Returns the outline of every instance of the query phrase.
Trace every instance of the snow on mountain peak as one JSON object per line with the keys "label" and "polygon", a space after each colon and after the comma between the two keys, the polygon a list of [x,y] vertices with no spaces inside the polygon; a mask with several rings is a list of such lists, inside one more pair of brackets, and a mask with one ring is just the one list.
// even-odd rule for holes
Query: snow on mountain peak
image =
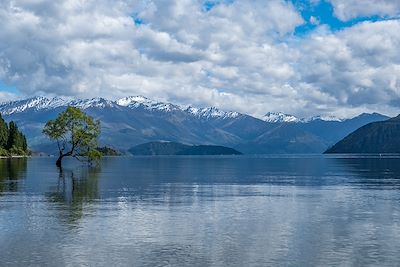
{"label": "snow on mountain peak", "polygon": [[[195,117],[204,119],[219,118],[225,119],[230,118],[236,118],[240,116],[240,113],[231,111],[226,112],[215,107],[198,108],[194,107],[182,108],[180,106],[169,103],[159,102],[150,99],[143,96],[130,96],[113,101],[102,98],[81,99],[73,100],[67,100],[59,97],[49,98],[39,96],[23,100],[0,103],[0,113],[4,115],[9,115],[15,113],[20,113],[29,110],[37,111],[39,110],[52,109],[60,107],[73,106],[83,109],[94,108],[119,108],[126,107],[132,109],[141,108],[152,111],[165,112],[169,112],[178,111],[185,112]],[[333,116],[316,116],[308,118],[300,118],[280,112],[267,112],[262,118],[262,120],[272,123],[281,123],[285,122],[296,123],[307,123],[318,120],[327,121],[342,121],[344,120]]]}
{"label": "snow on mountain peak", "polygon": [[92,108],[125,107],[132,109],[139,108],[143,108],[147,110],[154,111],[168,112],[177,111],[187,112],[188,113],[195,116],[205,118],[237,118],[240,114],[236,112],[225,112],[215,107],[201,108],[196,108],[190,107],[186,109],[181,108],[180,106],[169,103],[159,102],[152,100],[143,96],[130,96],[128,97],[122,98],[116,101],[112,101],[102,98],[68,100],[57,97],[52,98],[40,97],[36,97],[28,99],[2,103],[0,105],[0,113],[4,115],[9,115],[15,113],[20,113],[28,110],[32,110],[36,111],[46,109],[51,109],[61,107],[72,106],[84,109]]}
{"label": "snow on mountain peak", "polygon": [[142,107],[148,110],[153,110],[169,112],[171,111],[182,110],[179,106],[169,103],[158,102],[147,98],[143,96],[130,96],[128,97],[122,98],[116,101],[118,105],[127,107],[134,108]]}
{"label": "snow on mountain peak", "polygon": [[24,100],[19,100],[0,104],[0,113],[5,115],[9,115],[15,113],[20,113],[31,109],[36,111],[41,110],[48,109],[52,109],[60,107],[72,106],[77,107],[82,109],[86,109],[92,107],[97,107],[101,108],[110,107],[117,107],[117,104],[115,102],[101,98],[97,98],[78,100],[67,100],[62,98],[56,97],[52,98],[40,97],[36,97]]}
{"label": "snow on mountain peak", "polygon": [[58,107],[67,105],[68,103],[69,102],[61,98],[56,97],[49,99],[45,97],[34,97],[24,100],[19,100],[15,101],[7,102],[0,104],[0,113],[4,114],[5,115],[22,112],[29,109],[39,110],[42,109],[50,109]]}
{"label": "snow on mountain peak", "polygon": [[280,112],[269,112],[265,114],[262,119],[267,122],[273,123],[284,122],[299,122],[302,120],[292,115],[287,114]]}
{"label": "snow on mountain peak", "polygon": [[116,101],[117,104],[121,106],[127,106],[137,104],[139,103],[143,104],[147,104],[155,102],[143,96],[128,96],[130,97],[125,97],[120,99]]}
{"label": "snow on mountain peak", "polygon": [[117,107],[117,104],[113,101],[107,100],[103,98],[93,98],[91,99],[75,100],[71,101],[66,105],[69,105],[75,107],[82,108],[80,109],[85,109],[93,107],[101,108],[110,107]]}
{"label": "snow on mountain peak", "polygon": [[222,111],[215,107],[201,108],[188,107],[185,111],[197,117],[210,118],[235,118],[241,115],[237,112],[231,112],[233,111],[228,112]]}
{"label": "snow on mountain peak", "polygon": [[280,112],[267,112],[262,119],[267,122],[276,123],[290,122],[299,123],[307,123],[318,120],[325,121],[335,121],[340,122],[344,120],[333,116],[315,116],[307,118],[299,118],[295,116],[287,114]]}

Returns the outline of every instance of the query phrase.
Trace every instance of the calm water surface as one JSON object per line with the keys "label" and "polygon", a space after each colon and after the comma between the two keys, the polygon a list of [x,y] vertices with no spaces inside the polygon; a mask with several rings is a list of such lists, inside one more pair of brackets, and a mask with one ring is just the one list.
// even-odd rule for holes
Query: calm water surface
{"label": "calm water surface", "polygon": [[328,266],[400,266],[400,158],[330,158],[308,157],[160,157],[126,158],[104,158],[98,168],[88,168],[74,161],[67,161],[61,174],[55,166],[53,158],[39,158],[12,160],[0,160],[0,266],[80,266]]}

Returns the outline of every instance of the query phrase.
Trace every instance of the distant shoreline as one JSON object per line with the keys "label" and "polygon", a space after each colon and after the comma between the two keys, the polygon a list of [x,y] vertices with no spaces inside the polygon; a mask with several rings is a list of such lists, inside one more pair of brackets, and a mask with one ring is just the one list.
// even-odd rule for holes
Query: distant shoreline
{"label": "distant shoreline", "polygon": [[32,156],[24,156],[20,155],[22,156],[0,156],[0,159],[5,159],[20,158],[28,158]]}

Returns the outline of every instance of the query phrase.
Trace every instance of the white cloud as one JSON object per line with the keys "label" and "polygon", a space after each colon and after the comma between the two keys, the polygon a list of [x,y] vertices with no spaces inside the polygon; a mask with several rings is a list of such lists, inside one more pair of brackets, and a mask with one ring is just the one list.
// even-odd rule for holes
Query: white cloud
{"label": "white cloud", "polygon": [[[375,111],[379,106],[382,112],[394,112],[399,94],[399,24],[398,20],[362,24],[334,33],[324,26],[318,26],[315,31],[301,38],[295,37],[293,33],[296,27],[305,22],[291,3],[283,0],[261,1],[236,1],[232,3],[218,4],[208,11],[204,11],[201,1],[183,0],[178,1],[78,0],[52,1],[6,0],[0,4],[0,79],[14,85],[25,95],[41,94],[92,97],[100,96],[111,98],[140,94],[157,99],[177,102],[181,104],[210,105],[260,115],[269,111],[282,111],[299,115],[331,114],[350,115],[360,111]],[[135,25],[134,19],[140,19],[144,24]]]}
{"label": "white cloud", "polygon": [[309,39],[304,40],[301,46],[303,57],[300,62],[305,68],[299,68],[302,81],[317,87],[321,91],[337,99],[337,105],[332,106],[332,109],[348,107],[356,107],[381,103],[382,107],[390,104],[392,100],[400,98],[400,76],[398,71],[400,67],[400,57],[397,52],[400,44],[400,37],[397,33],[400,29],[400,21],[366,22],[336,33],[322,31],[314,33]]}
{"label": "white cloud", "polygon": [[8,92],[0,92],[0,103],[9,101],[18,99],[18,96],[16,94]]}
{"label": "white cloud", "polygon": [[319,19],[317,17],[313,16],[311,16],[309,20],[312,25],[319,25],[320,23]]}
{"label": "white cloud", "polygon": [[337,17],[343,21],[347,21],[358,17],[373,16],[390,16],[388,17],[397,16],[400,14],[400,1],[396,0],[362,0],[364,1],[356,0],[329,0],[332,4],[334,8],[334,12]]}

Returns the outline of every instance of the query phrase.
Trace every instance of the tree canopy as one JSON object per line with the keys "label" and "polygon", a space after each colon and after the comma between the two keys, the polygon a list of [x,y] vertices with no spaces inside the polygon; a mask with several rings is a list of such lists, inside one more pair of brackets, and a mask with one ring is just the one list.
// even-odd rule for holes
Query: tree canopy
{"label": "tree canopy", "polygon": [[62,159],[68,156],[74,157],[78,159],[85,157],[91,160],[99,158],[102,154],[96,149],[98,146],[98,137],[100,134],[100,121],[94,119],[76,107],[68,107],[65,111],[60,113],[56,119],[48,121],[42,132],[52,140],[57,142],[59,153],[59,157],[56,163],[57,166],[61,167]]}
{"label": "tree canopy", "polygon": [[4,120],[0,114],[0,156],[17,156],[15,155],[21,156],[28,155],[29,153],[27,142],[25,135],[19,130],[16,122],[11,121],[8,125]]}
{"label": "tree canopy", "polygon": [[0,114],[0,146],[1,148],[5,148],[7,144],[8,138],[8,126],[7,124],[1,116]]}

